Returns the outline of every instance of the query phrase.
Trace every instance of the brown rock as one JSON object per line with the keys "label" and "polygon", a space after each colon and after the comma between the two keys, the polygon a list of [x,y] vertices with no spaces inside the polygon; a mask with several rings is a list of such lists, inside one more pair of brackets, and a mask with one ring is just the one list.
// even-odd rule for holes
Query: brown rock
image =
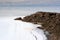
{"label": "brown rock", "polygon": [[[49,32],[50,34],[48,37],[47,35],[48,39],[49,40],[60,40],[60,13],[56,13],[48,12],[35,12],[37,13],[33,14],[27,16],[22,19],[22,21],[34,23],[34,24],[43,23],[41,24],[43,28],[41,29],[45,29],[44,30]],[[18,20],[20,20],[19,18]]]}

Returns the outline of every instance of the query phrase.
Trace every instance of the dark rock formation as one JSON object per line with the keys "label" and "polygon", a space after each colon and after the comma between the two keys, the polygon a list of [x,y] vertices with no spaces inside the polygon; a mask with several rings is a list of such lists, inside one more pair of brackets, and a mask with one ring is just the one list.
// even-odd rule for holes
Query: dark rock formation
{"label": "dark rock formation", "polygon": [[16,20],[21,20],[27,22],[30,22],[36,24],[42,23],[41,24],[43,28],[42,29],[49,32],[50,34],[48,37],[47,35],[48,39],[49,40],[60,40],[60,13],[56,13],[48,12],[35,12],[37,13],[26,16],[22,19],[21,19],[20,18]]}

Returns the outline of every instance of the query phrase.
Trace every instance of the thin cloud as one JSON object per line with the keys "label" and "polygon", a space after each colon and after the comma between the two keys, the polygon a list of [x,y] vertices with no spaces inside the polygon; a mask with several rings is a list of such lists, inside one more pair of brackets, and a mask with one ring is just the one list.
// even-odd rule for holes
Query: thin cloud
{"label": "thin cloud", "polygon": [[8,3],[6,2],[10,3],[8,2],[14,3],[18,3],[22,5],[25,4],[23,5],[27,5],[38,4],[59,4],[60,2],[60,0],[0,0],[1,3]]}
{"label": "thin cloud", "polygon": [[0,2],[23,2],[27,0],[25,0],[0,0]]}

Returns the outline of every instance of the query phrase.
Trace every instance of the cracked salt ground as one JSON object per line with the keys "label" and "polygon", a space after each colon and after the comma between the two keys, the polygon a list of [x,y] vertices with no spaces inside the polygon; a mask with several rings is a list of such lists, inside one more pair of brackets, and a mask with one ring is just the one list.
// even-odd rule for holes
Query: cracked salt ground
{"label": "cracked salt ground", "polygon": [[[42,26],[41,25],[37,25],[30,23],[28,23],[20,21],[12,20],[15,18],[13,17],[9,18],[9,17],[4,18],[6,17],[2,18],[0,18],[0,33],[1,31],[0,36],[0,40],[47,40],[47,39],[43,31],[43,30],[37,28],[38,26]],[[33,29],[33,30],[32,31],[32,29]]]}

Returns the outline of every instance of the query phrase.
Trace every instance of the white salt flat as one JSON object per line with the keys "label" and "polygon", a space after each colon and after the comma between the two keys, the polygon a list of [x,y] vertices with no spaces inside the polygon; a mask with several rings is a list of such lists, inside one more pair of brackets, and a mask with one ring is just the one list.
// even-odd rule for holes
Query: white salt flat
{"label": "white salt flat", "polygon": [[[38,26],[42,26],[41,25],[37,25],[30,23],[28,23],[20,21],[12,20],[16,17],[10,17],[12,18],[6,17],[4,18],[0,18],[0,40],[36,40],[35,35],[37,38],[37,40],[47,40],[47,37],[45,35],[43,30],[35,28]],[[33,29],[33,30],[32,31],[32,29]]]}

